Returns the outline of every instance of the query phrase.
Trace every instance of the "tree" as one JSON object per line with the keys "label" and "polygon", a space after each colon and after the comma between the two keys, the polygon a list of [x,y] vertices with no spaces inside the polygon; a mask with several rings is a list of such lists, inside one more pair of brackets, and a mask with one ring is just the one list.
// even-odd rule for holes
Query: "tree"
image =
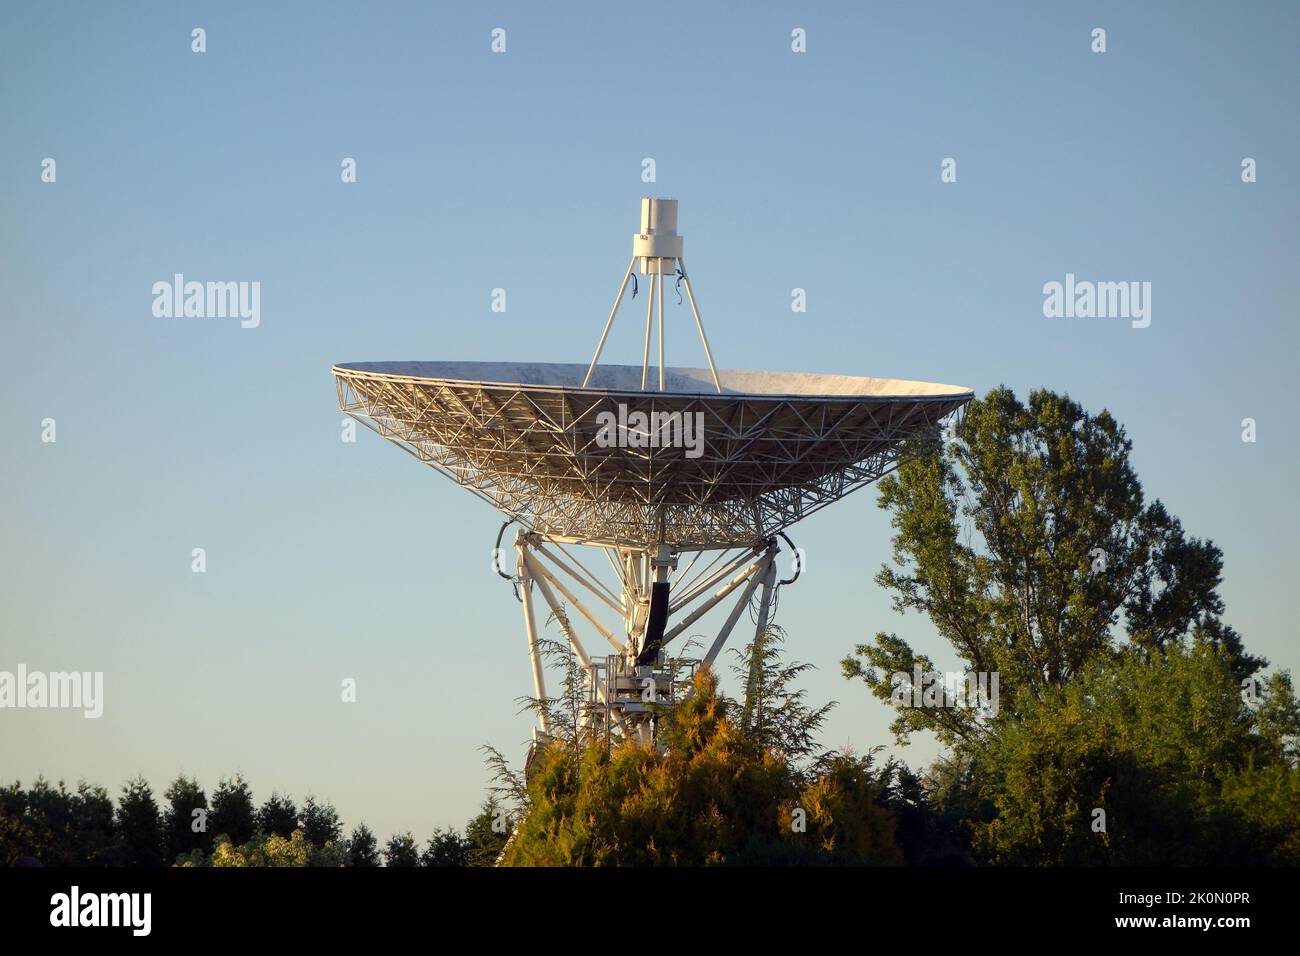
{"label": "tree", "polygon": [[116,848],[113,802],[104,787],[90,785],[82,779],[71,801],[72,810],[73,841],[77,849],[77,861],[80,865],[95,866],[108,866],[121,865],[121,860]]}
{"label": "tree", "polygon": [[0,788],[0,866],[18,866],[40,863],[35,854],[35,837],[25,815],[27,802],[26,793],[22,788],[21,781]]}
{"label": "tree", "polygon": [[213,796],[210,828],[214,834],[225,834],[235,846],[243,845],[251,840],[257,828],[253,798],[249,787],[239,773],[233,778],[222,778]]}
{"label": "tree", "polygon": [[[1131,443],[1107,411],[1092,416],[1066,396],[1035,390],[1024,406],[1004,387],[971,404],[960,439],[943,448],[918,442],[895,474],[881,482],[880,506],[892,512],[894,565],[883,567],[876,581],[892,593],[897,612],[921,611],[950,645],[965,673],[998,675],[999,691],[984,707],[954,706],[941,691],[934,706],[914,706],[914,673],[939,669],[894,634],[880,633],[843,662],[844,673],[896,707],[895,734],[902,743],[916,730],[931,730],[951,749],[926,775],[925,800],[909,802],[930,819],[909,821],[909,838],[932,845],[934,836],[963,838],[987,862],[1024,864],[1258,862],[1284,858],[1300,840],[1284,823],[1294,801],[1295,748],[1300,716],[1288,675],[1256,676],[1268,662],[1247,653],[1241,637],[1221,620],[1222,553],[1211,542],[1189,537],[1159,501],[1147,502],[1129,459]],[[1268,794],[1254,809],[1240,796]]]}
{"label": "tree", "polygon": [[62,781],[54,788],[41,776],[27,792],[17,783],[0,789],[0,866],[36,865],[53,866],[109,866],[122,864],[122,855],[118,847],[112,800],[104,789],[81,781],[75,792],[69,792]]}
{"label": "tree", "polygon": [[[1254,705],[1255,728],[1265,752],[1270,755],[1277,754],[1292,767],[1300,763],[1300,703],[1296,700],[1290,673],[1281,671],[1258,680],[1248,678],[1242,682],[1243,693],[1248,703]],[[1236,660],[1229,652],[1228,660]],[[1235,667],[1233,677],[1238,677]]]}
{"label": "tree", "polygon": [[800,676],[814,665],[803,663],[786,663],[782,654],[785,631],[774,625],[769,625],[741,650],[732,650],[738,662],[731,668],[746,688],[743,697],[732,713],[740,731],[761,748],[774,750],[799,771],[826,759],[831,755],[820,754],[816,735],[836,702],[812,709],[805,701],[806,690],[794,687]]}
{"label": "tree", "polygon": [[[954,797],[958,792],[956,787],[940,788],[930,779],[913,771],[900,760],[891,757],[877,773],[881,787],[881,803],[893,816],[895,823],[895,840],[908,866],[970,866],[974,863],[966,848],[970,843],[968,820],[973,814],[964,807],[956,808]],[[946,802],[940,803],[940,796],[947,798]]]}
{"label": "tree", "polygon": [[407,832],[392,836],[386,845],[384,852],[385,865],[391,867],[415,867],[420,865],[420,856],[418,847],[411,833]]}
{"label": "tree", "polygon": [[881,789],[869,758],[833,757],[823,773],[805,784],[783,756],[746,735],[733,717],[734,706],[718,694],[716,676],[706,667],[696,673],[692,693],[662,717],[659,748],[625,741],[609,749],[598,741],[587,745],[576,763],[562,741],[551,744],[541,756],[528,784],[528,807],[503,857],[507,865],[694,865],[735,863],[894,863],[902,861],[892,838],[892,818],[880,804]]}
{"label": "tree", "polygon": [[346,841],[341,840],[329,841],[321,847],[311,846],[308,864],[313,867],[321,867],[338,868],[350,865],[350,848]]}
{"label": "tree", "polygon": [[469,865],[470,844],[452,827],[435,829],[420,859],[420,865],[427,867],[461,867]]}
{"label": "tree", "polygon": [[216,836],[212,854],[208,856],[198,849],[178,858],[175,865],[183,867],[342,867],[350,864],[346,845],[332,841],[321,847],[315,847],[307,840],[302,830],[294,830],[289,839],[273,834],[258,833],[247,843],[236,847],[223,833]]}
{"label": "tree", "polygon": [[1240,772],[1225,780],[1222,788],[1223,812],[1220,817],[1244,821],[1247,833],[1241,856],[1259,865],[1300,867],[1300,772],[1294,763],[1274,763],[1262,770]]}
{"label": "tree", "polygon": [[255,857],[255,865],[274,867],[304,867],[308,865],[312,849],[301,830],[294,829],[288,837],[273,833],[257,836],[261,842],[260,858]]}
{"label": "tree", "polygon": [[[1131,441],[1107,411],[1092,416],[1067,397],[1043,390],[1032,392],[1027,407],[1003,386],[971,404],[961,438],[944,449],[918,453],[880,483],[880,507],[893,511],[895,568],[884,566],[875,580],[893,594],[895,610],[925,613],[968,671],[1000,674],[1000,712],[1012,719],[1050,689],[1066,686],[1090,661],[1114,652],[1121,616],[1127,625],[1127,641],[1151,656],[1198,624],[1238,650],[1234,668],[1247,677],[1264,662],[1247,656],[1219,621],[1222,554],[1211,542],[1190,538],[1158,500],[1148,504],[1129,460]],[[846,677],[863,679],[878,698],[891,700],[892,675],[937,669],[896,635],[880,633],[843,662]],[[965,709],[902,707],[892,727],[900,741],[916,730],[933,730],[946,744],[980,741],[988,730],[987,715]]]}
{"label": "tree", "polygon": [[[1114,659],[1093,661],[1073,683],[1030,704],[1020,720],[992,738],[986,759],[998,814],[976,826],[975,846],[991,863],[1019,865],[1248,865],[1283,861],[1300,845],[1300,815],[1296,814],[1300,774],[1284,760],[1280,745],[1257,733],[1257,713],[1243,701],[1234,673],[1236,662],[1225,648],[1190,641],[1166,646],[1155,661],[1134,647]],[[1270,787],[1259,787],[1262,766]]]}
{"label": "tree", "polygon": [[323,847],[327,844],[340,842],[343,829],[338,813],[330,802],[319,803],[312,794],[306,798],[302,813],[302,828],[308,841],[317,847]]}
{"label": "tree", "polygon": [[216,867],[307,867],[313,849],[300,830],[295,830],[288,839],[275,834],[266,835],[258,832],[247,844],[236,846],[223,834],[217,835],[210,865]]}
{"label": "tree", "polygon": [[[0,866],[152,866],[168,862],[180,866],[305,866],[338,867],[350,864],[348,843],[338,839],[340,826],[334,807],[309,799],[306,813],[322,843],[312,844],[303,827],[284,827],[295,815],[291,799],[274,794],[254,817],[259,823],[244,842],[235,844],[227,834],[194,829],[193,809],[206,810],[208,802],[197,781],[181,775],[167,788],[165,813],[160,810],[147,781],[141,776],[128,781],[116,809],[105,788],[80,781],[74,793],[62,782],[53,787],[42,776],[26,791],[19,781],[0,787]],[[238,776],[234,781],[223,781],[220,792],[226,822],[238,821],[252,805],[247,786]],[[411,855],[418,859],[413,839],[408,839]],[[377,866],[378,854],[371,837],[371,852]],[[261,822],[269,824],[269,833],[260,828]]]}
{"label": "tree", "polygon": [[188,855],[197,850],[206,853],[211,849],[213,833],[211,823],[207,818],[208,810],[207,796],[196,779],[188,778],[182,773],[172,783],[163,796],[169,803],[163,818],[167,841],[167,859],[173,861],[179,856]]}
{"label": "tree", "polygon": [[45,866],[70,866],[80,862],[75,840],[73,800],[63,781],[52,787],[43,777],[38,777],[26,796],[25,816],[32,836],[31,853]]}
{"label": "tree", "polygon": [[468,845],[467,857],[469,866],[495,866],[509,838],[513,823],[507,810],[494,793],[485,801],[478,814],[467,823],[465,830],[465,838]]}
{"label": "tree", "polygon": [[117,844],[122,864],[128,866],[158,866],[164,862],[165,838],[160,811],[148,783],[142,776],[136,776],[125,784],[116,812]]}
{"label": "tree", "polygon": [[1251,679],[1269,663],[1263,658],[1251,655],[1246,652],[1242,638],[1235,630],[1216,617],[1205,616],[1195,621],[1192,627],[1192,636],[1195,642],[1207,644],[1223,651],[1235,678],[1240,685]]}
{"label": "tree", "polygon": [[257,829],[268,836],[274,834],[288,840],[300,826],[297,809],[291,797],[282,797],[274,791],[271,796],[259,809],[256,817]]}
{"label": "tree", "polygon": [[349,865],[355,867],[376,867],[380,865],[380,858],[377,841],[371,830],[362,822],[354,829],[349,842]]}
{"label": "tree", "polygon": [[[857,758],[851,755],[834,755],[826,761],[818,775],[802,787],[797,805],[807,813],[807,834],[813,849],[823,860],[813,858],[808,861],[861,864],[896,864],[904,861],[895,839],[895,820],[883,806],[885,794],[871,756]],[[804,842],[792,835],[786,840],[797,843]]]}

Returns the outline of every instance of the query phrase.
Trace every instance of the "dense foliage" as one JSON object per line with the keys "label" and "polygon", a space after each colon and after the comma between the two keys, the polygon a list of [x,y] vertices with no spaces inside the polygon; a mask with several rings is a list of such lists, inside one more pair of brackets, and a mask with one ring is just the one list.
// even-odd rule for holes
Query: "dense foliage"
{"label": "dense foliage", "polygon": [[528,781],[526,809],[502,860],[507,865],[683,865],[797,862],[881,864],[901,862],[890,815],[880,804],[883,788],[870,760],[834,755],[823,762],[823,770],[805,781],[786,755],[747,731],[730,712],[732,705],[718,694],[716,676],[704,668],[695,675],[694,690],[662,723],[657,746],[625,742],[609,748],[599,741],[581,742],[559,739],[549,745]]}
{"label": "dense foliage", "polygon": [[115,808],[107,790],[82,782],[74,792],[40,778],[26,791],[19,782],[0,788],[0,866],[158,866],[166,864],[185,866],[461,866],[494,864],[506,838],[494,833],[482,838],[485,809],[467,824],[464,837],[455,828],[437,829],[422,851],[409,832],[396,834],[381,848],[372,831],[361,822],[347,839],[334,806],[309,795],[300,811],[292,798],[274,793],[258,808],[247,783],[240,776],[220,781],[211,804],[197,780],[181,775],[170,785],[160,806],[146,780],[138,777],[127,782]]}
{"label": "dense foliage", "polygon": [[963,674],[997,674],[1001,681],[995,706],[917,706],[912,675],[941,670],[897,635],[881,633],[844,661],[844,671],[897,710],[893,728],[900,743],[919,730],[931,732],[949,749],[922,782],[916,854],[941,844],[992,864],[1298,863],[1300,784],[1295,745],[1300,717],[1288,674],[1262,675],[1266,662],[1247,653],[1240,635],[1222,621],[1222,554],[1212,542],[1189,537],[1159,501],[1147,503],[1129,458],[1131,443],[1109,413],[1090,415],[1068,397],[1037,390],[1024,406],[1004,387],[973,403],[959,438],[940,448],[921,448],[881,485],[880,505],[892,513],[895,561],[876,578],[893,595],[896,610],[924,613],[951,649]]}

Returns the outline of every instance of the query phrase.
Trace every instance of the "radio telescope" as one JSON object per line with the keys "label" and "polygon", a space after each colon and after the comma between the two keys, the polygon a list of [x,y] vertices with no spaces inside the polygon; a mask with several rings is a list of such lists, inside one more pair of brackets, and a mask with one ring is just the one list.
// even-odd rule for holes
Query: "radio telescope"
{"label": "radio telescope", "polygon": [[[944,418],[959,418],[974,392],[963,387],[893,379],[800,373],[720,370],[716,368],[677,232],[677,200],[645,198],[628,265],[590,364],[374,361],[333,367],[340,409],[506,514],[492,558],[497,573],[512,580],[520,600],[536,698],[547,699],[535,590],[545,602],[580,666],[588,702],[583,720],[589,728],[648,742],[658,707],[673,699],[677,669],[668,652],[705,614],[734,595],[735,600],[702,659],[711,665],[755,596],[758,632],[766,628],[776,588],[791,581],[780,581],[775,560],[791,524],[890,472],[898,464],[904,441],[935,434]],[[665,366],[664,278],[685,291],[707,363],[706,369]],[[629,286],[645,285],[646,316],[641,366],[602,365],[599,361]],[[515,524],[513,575],[502,558],[501,537],[509,524]],[[607,558],[613,577],[594,574],[575,552]],[[539,707],[537,741],[550,733],[546,710]]]}

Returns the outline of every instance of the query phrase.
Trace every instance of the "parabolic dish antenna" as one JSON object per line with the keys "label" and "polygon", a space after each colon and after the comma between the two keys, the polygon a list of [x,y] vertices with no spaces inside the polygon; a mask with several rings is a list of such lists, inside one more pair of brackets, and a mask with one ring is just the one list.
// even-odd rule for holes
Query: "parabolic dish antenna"
{"label": "parabolic dish antenna", "polygon": [[[500,558],[500,534],[493,560],[499,574],[514,579],[522,604],[538,700],[547,698],[531,591],[535,583],[573,650],[588,682],[587,726],[650,740],[657,705],[671,699],[675,685],[664,648],[715,605],[737,590],[743,592],[703,660],[711,663],[761,584],[757,627],[765,628],[777,582],[775,557],[789,525],[894,469],[906,441],[935,434],[943,419],[960,414],[974,394],[969,388],[904,380],[781,372],[717,370],[684,261],[675,200],[646,198],[628,267],[590,364],[371,361],[341,364],[332,369],[342,410],[481,497],[521,526],[515,538],[514,576]],[[598,364],[612,326],[635,272],[647,278],[643,363],[640,367]],[[684,287],[709,368],[667,367],[664,362],[664,277]],[[613,590],[564,548],[568,544],[603,548],[617,579]],[[569,618],[568,608],[577,610],[615,650],[604,658],[591,657]],[[610,628],[590,609],[591,602],[622,617],[622,627]],[[718,551],[700,572],[689,576],[703,552]],[[657,362],[650,363],[657,304]],[[668,621],[694,603],[695,608],[670,629]],[[544,735],[549,723],[542,707],[538,721]]]}

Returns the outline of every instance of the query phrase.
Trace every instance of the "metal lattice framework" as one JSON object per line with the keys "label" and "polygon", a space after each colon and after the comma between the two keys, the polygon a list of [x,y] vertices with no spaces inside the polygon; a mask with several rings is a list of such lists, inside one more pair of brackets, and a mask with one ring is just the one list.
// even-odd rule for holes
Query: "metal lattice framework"
{"label": "metal lattice framework", "polygon": [[[395,362],[341,364],[333,367],[340,409],[517,521],[514,575],[501,566],[501,528],[493,561],[497,574],[512,581],[522,606],[537,702],[547,701],[535,590],[581,666],[589,696],[584,722],[588,729],[652,739],[655,708],[674,697],[677,664],[664,650],[713,608],[730,599],[733,606],[700,662],[712,665],[743,613],[757,599],[756,634],[766,627],[777,589],[798,577],[802,554],[790,581],[779,581],[775,562],[786,527],[893,470],[911,440],[935,434],[942,419],[959,414],[974,395],[970,389],[922,382],[798,373],[724,371],[717,369],[685,263],[675,200],[646,198],[627,268],[590,364]],[[708,364],[708,370],[665,366],[665,279],[683,287]],[[641,366],[599,365],[624,296],[639,272],[647,287]],[[618,582],[612,589],[563,548],[568,543],[602,547]],[[614,653],[592,656],[570,614],[575,610]],[[649,375],[656,304],[658,337],[656,376]],[[539,732],[549,734],[547,709],[539,707]],[[601,619],[611,612],[623,619],[614,627]],[[693,571],[705,551],[714,557]]]}
{"label": "metal lattice framework", "polygon": [[[869,394],[903,384],[916,391],[920,384],[867,379],[847,380],[863,394],[825,395],[625,391],[611,388],[488,382],[450,376],[471,371],[506,376],[526,370],[507,366],[466,367],[451,363],[373,363],[336,366],[334,370],[342,410],[535,531],[560,540],[615,546],[648,546],[667,541],[682,549],[728,547],[759,542],[893,469],[901,442],[926,432],[970,399],[961,389],[924,385],[932,394]],[[611,445],[601,423],[640,412],[651,421],[693,420],[699,437],[694,446],[630,447],[628,442]],[[552,379],[578,381],[582,366],[556,364],[545,369]],[[639,371],[633,367],[605,366],[596,380],[615,381]],[[671,369],[679,387],[694,387],[702,371]],[[788,389],[793,384],[777,373],[762,378],[767,388]],[[723,383],[740,373],[719,372]]]}

